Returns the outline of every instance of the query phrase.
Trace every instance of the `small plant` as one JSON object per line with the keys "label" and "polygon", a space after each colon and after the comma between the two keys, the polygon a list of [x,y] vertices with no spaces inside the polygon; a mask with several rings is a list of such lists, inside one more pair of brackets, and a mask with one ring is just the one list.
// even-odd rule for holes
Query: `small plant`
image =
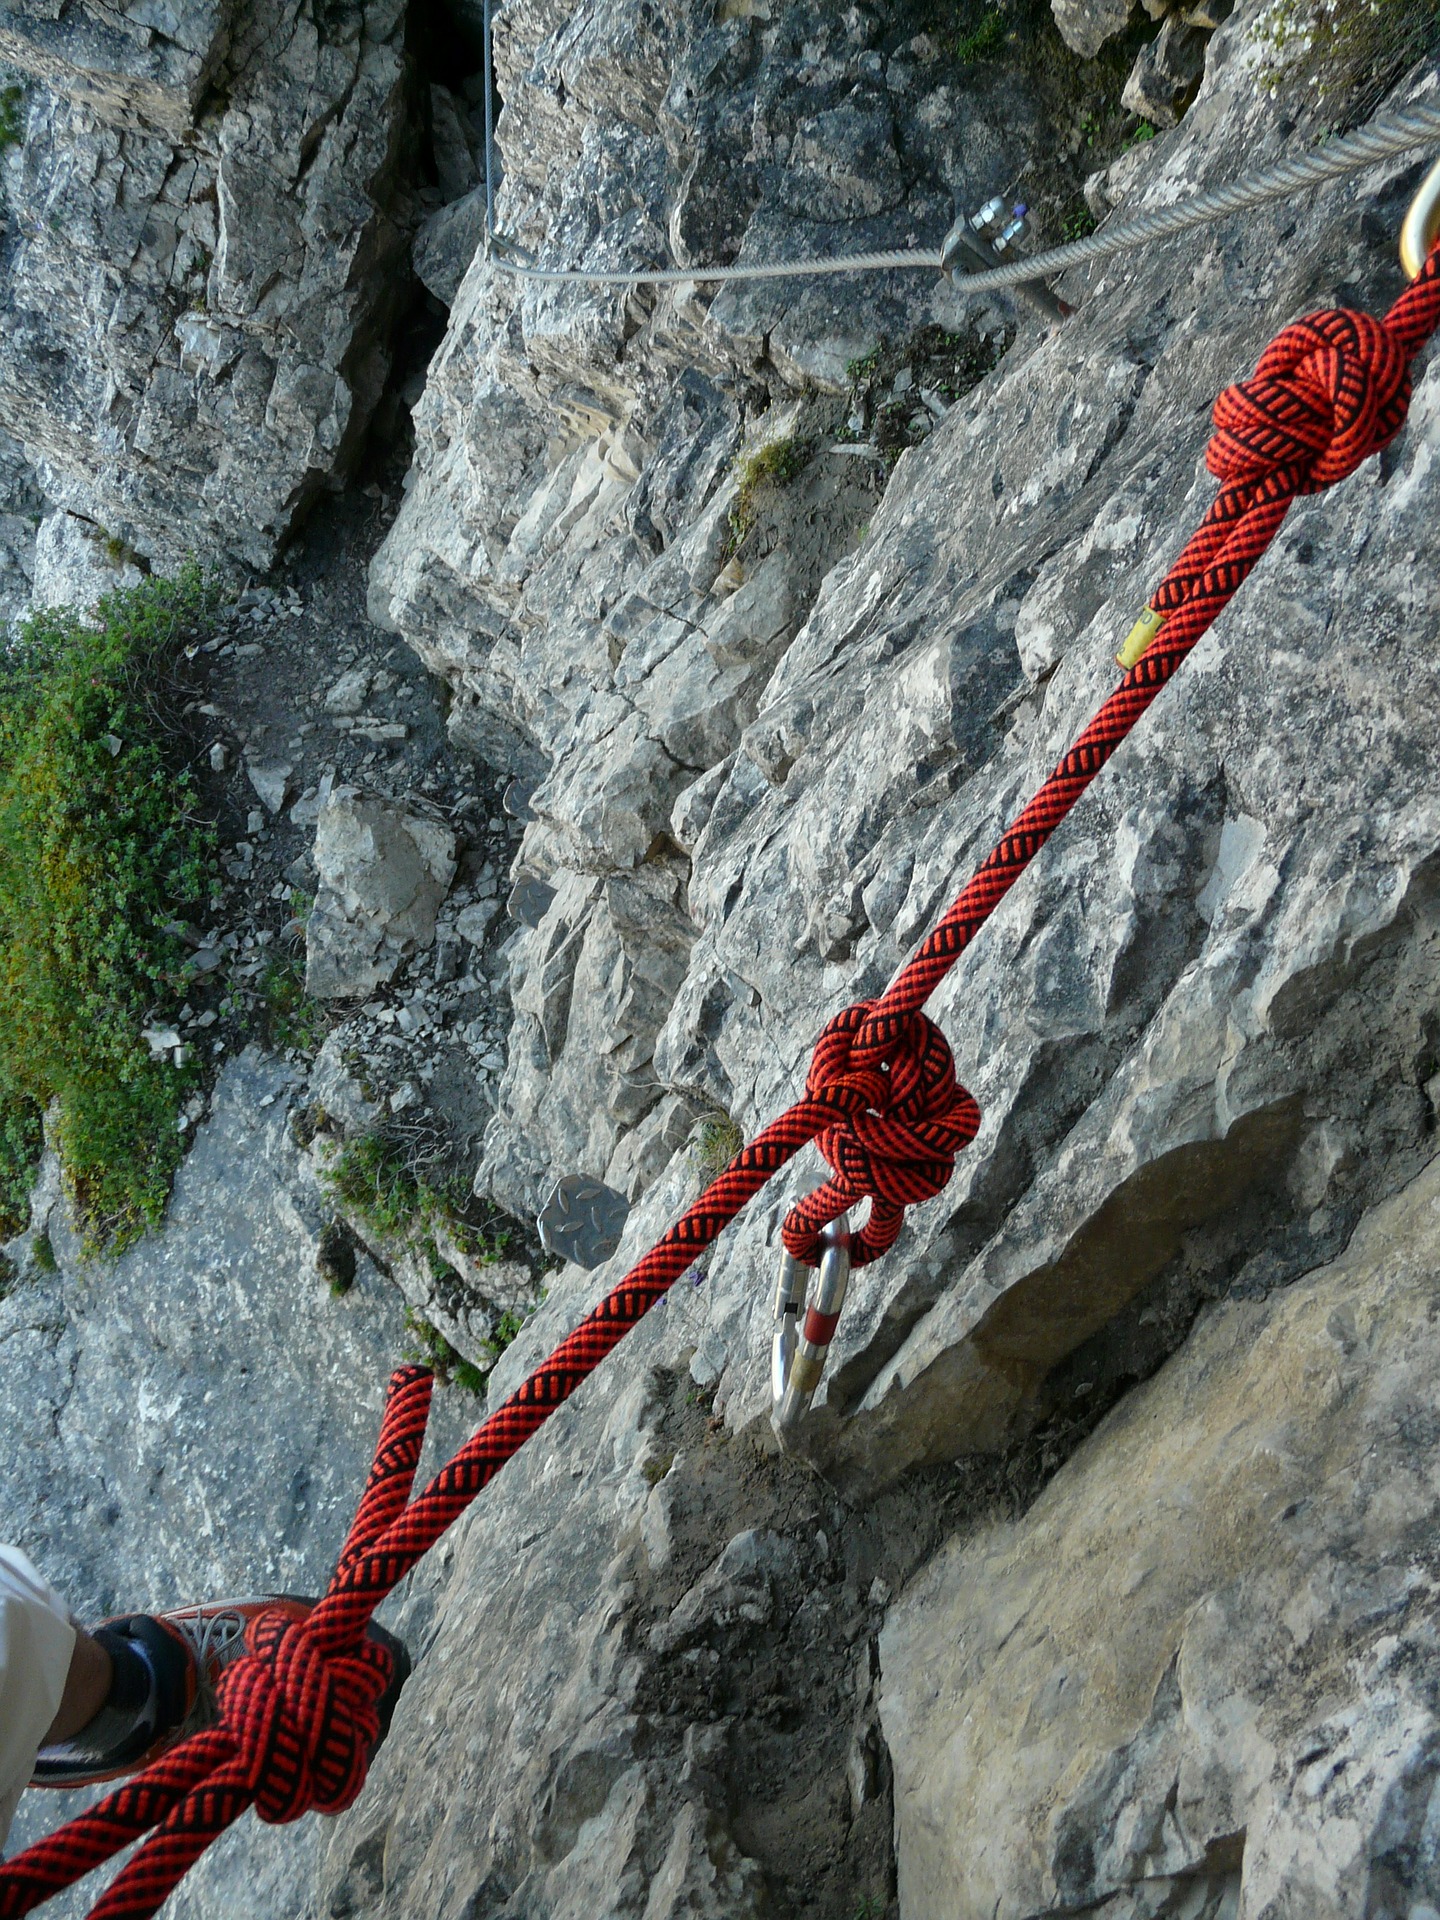
{"label": "small plant", "polygon": [[999,11],[991,10],[986,12],[974,30],[956,37],[952,43],[952,50],[956,59],[963,64],[982,59],[996,51],[1008,38],[1008,27],[1004,17]]}
{"label": "small plant", "polygon": [[324,1032],[324,1016],[320,1005],[304,991],[304,960],[297,954],[282,954],[271,960],[262,972],[257,982],[263,1037],[272,1047],[310,1053],[318,1044]]}
{"label": "small plant", "polygon": [[413,1167],[402,1145],[383,1132],[373,1132],[348,1143],[325,1175],[329,1187],[365,1225],[382,1236],[401,1233],[426,1216],[427,1184]]}
{"label": "small plant", "polygon": [[356,1248],[352,1237],[342,1221],[330,1220],[322,1231],[316,1254],[316,1270],[327,1281],[332,1296],[343,1298],[353,1286],[356,1273]]}
{"label": "small plant", "polygon": [[1312,92],[1320,99],[1345,101],[1355,119],[1364,116],[1409,65],[1440,44],[1440,10],[1433,0],[1273,0],[1252,26],[1253,41],[1262,61],[1258,81],[1273,97],[1290,86]]}
{"label": "small plant", "polygon": [[495,1328],[491,1343],[497,1354],[504,1351],[516,1339],[524,1324],[524,1318],[511,1310],[506,1310],[500,1317]]}
{"label": "small plant", "polygon": [[7,1092],[0,1076],[0,1237],[7,1238],[23,1230],[28,1218],[30,1191],[43,1144],[40,1109],[12,1085]]}
{"label": "small plant", "polygon": [[1135,128],[1122,144],[1122,151],[1127,151],[1140,144],[1146,143],[1156,137],[1158,130],[1149,120],[1141,119]]}
{"label": "small plant", "polygon": [[1061,225],[1062,238],[1067,242],[1082,239],[1094,232],[1097,225],[1095,214],[1083,200],[1072,207],[1063,218]]}
{"label": "small plant", "polygon": [[23,109],[24,101],[24,89],[19,85],[12,84],[0,90],[0,153],[22,144],[25,130]]}
{"label": "small plant", "polygon": [[866,381],[878,370],[881,354],[881,345],[879,343],[865,355],[851,360],[846,365],[846,376],[853,389]]}
{"label": "small plant", "polygon": [[402,1359],[429,1367],[442,1387],[453,1384],[478,1396],[484,1396],[486,1376],[484,1372],[465,1359],[435,1327],[412,1309],[407,1307],[404,1316],[404,1325],[410,1338],[402,1352]]}
{"label": "small plant", "polygon": [[143,1031],[174,1022],[192,972],[177,926],[177,911],[209,902],[218,891],[216,834],[198,815],[187,744],[175,716],[182,646],[208,627],[217,596],[193,567],[174,580],[152,579],[102,598],[91,625],[68,609],[46,610],[19,624],[0,659],[0,1204],[12,1219],[39,1157],[39,1113],[54,1104],[53,1142],[90,1246],[118,1248],[160,1220],[185,1142],[176,1122],[200,1076],[184,1054],[147,1045]]}
{"label": "small plant", "polygon": [[730,538],[727,551],[731,555],[739,551],[756,520],[760,493],[767,488],[781,488],[791,483],[808,465],[816,449],[812,442],[792,436],[768,443],[745,456],[737,467],[738,490],[730,512]]}
{"label": "small plant", "polygon": [[667,1476],[675,1460],[676,1454],[672,1451],[647,1459],[642,1468],[642,1474],[649,1487],[655,1487]]}
{"label": "small plant", "polygon": [[745,1145],[743,1131],[727,1113],[716,1113],[702,1119],[693,1136],[691,1148],[693,1162],[703,1185],[708,1185],[725,1169]]}
{"label": "small plant", "polygon": [[32,1257],[37,1270],[47,1274],[54,1274],[59,1268],[53,1245],[48,1231],[42,1231],[35,1236],[32,1245]]}
{"label": "small plant", "polygon": [[485,1221],[467,1218],[461,1209],[481,1207],[459,1181],[438,1175],[432,1165],[418,1159],[404,1140],[382,1128],[349,1142],[322,1176],[333,1195],[365,1226],[379,1236],[411,1238],[418,1244],[434,1279],[452,1271],[437,1246],[436,1233],[442,1231],[469,1262],[482,1266],[498,1263],[510,1241],[512,1228],[498,1208],[488,1207]]}

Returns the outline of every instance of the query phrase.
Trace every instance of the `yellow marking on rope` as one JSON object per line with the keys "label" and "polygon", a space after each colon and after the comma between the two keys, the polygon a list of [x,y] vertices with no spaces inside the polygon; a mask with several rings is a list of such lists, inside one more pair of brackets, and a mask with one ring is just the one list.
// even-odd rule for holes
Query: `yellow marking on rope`
{"label": "yellow marking on rope", "polygon": [[1157,636],[1164,624],[1167,616],[1147,607],[1131,630],[1116,657],[1117,663],[1127,671],[1134,667]]}

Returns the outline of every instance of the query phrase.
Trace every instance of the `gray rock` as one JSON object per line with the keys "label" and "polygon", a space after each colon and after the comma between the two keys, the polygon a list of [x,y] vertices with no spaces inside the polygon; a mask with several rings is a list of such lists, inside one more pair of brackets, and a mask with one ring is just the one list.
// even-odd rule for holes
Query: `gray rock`
{"label": "gray rock", "polygon": [[246,770],[251,786],[267,811],[273,815],[279,814],[285,807],[292,790],[293,766],[288,763],[262,762],[246,758]]}
{"label": "gray rock", "polygon": [[657,1653],[670,1653],[699,1641],[708,1632],[733,1628],[739,1623],[760,1627],[774,1616],[777,1587],[797,1574],[798,1558],[793,1543],[772,1532],[749,1529],[731,1538],[715,1563],[680,1600],[667,1619],[651,1629],[651,1645]]}
{"label": "gray rock", "polygon": [[1020,1521],[993,1526],[939,1554],[893,1609],[881,1641],[882,1719],[895,1769],[900,1910],[915,1920],[1100,1910],[1126,1920],[1168,1911],[1278,1915],[1414,1914],[1440,1901],[1440,1862],[1426,1836],[1435,1790],[1434,1630],[1420,1554],[1440,1521],[1431,1402],[1440,1331],[1430,1309],[1440,1263],[1440,1160],[1367,1217],[1343,1258],[1268,1300],[1228,1303],[1213,1312],[1156,1380],[1131,1395]]}
{"label": "gray rock", "polygon": [[375,675],[372,668],[362,665],[347,669],[326,693],[323,702],[324,712],[333,715],[357,715],[362,712]]}
{"label": "gray rock", "polygon": [[29,610],[31,603],[35,546],[46,503],[33,470],[19,445],[0,431],[0,621],[13,624]]}
{"label": "gray rock", "polygon": [[479,901],[463,909],[456,917],[456,931],[462,940],[473,946],[483,946],[489,928],[499,913],[500,905],[498,898]]}
{"label": "gray rock", "polygon": [[100,528],[65,511],[47,513],[36,532],[33,551],[32,602],[36,609],[65,606],[89,613],[101,597],[117,589],[138,584],[143,576],[126,549],[110,542]]}
{"label": "gray rock", "polygon": [[534,929],[540,926],[555,898],[555,889],[544,881],[538,874],[521,872],[507,898],[507,911],[523,925]]}
{"label": "gray rock", "polygon": [[1208,31],[1176,15],[1166,19],[1157,38],[1140,51],[1122,94],[1122,105],[1159,127],[1174,127],[1190,101],[1203,73]]}
{"label": "gray rock", "polygon": [[479,172],[464,111],[453,93],[444,86],[432,85],[429,91],[432,148],[442,195],[448,201],[460,200],[474,188],[479,178]]}
{"label": "gray rock", "polygon": [[381,1113],[381,1102],[367,1091],[365,1081],[346,1056],[354,1053],[341,1033],[337,1031],[328,1034],[311,1068],[308,1091],[310,1099],[350,1135],[363,1133],[374,1126]]}
{"label": "gray rock", "polygon": [[318,879],[315,903],[306,925],[306,991],[325,998],[355,996],[393,978],[403,958],[432,944],[437,911],[455,874],[455,839],[450,829],[428,816],[351,787],[338,787],[328,796],[318,815],[314,856]]}
{"label": "gray rock", "polygon": [[347,471],[387,374],[389,329],[404,297],[405,200],[414,148],[403,132],[408,90],[401,7],[392,0],[348,0],[324,31],[296,0],[266,0],[239,19],[219,0],[182,0],[157,27],[144,12],[96,6],[7,9],[0,24],[0,57],[31,79],[23,154],[6,187],[14,240],[0,297],[0,421],[23,446],[51,500],[170,571],[191,551],[265,569],[281,537],[324,482]]}
{"label": "gray rock", "polygon": [[453,303],[460,286],[486,236],[486,194],[482,185],[433,213],[417,230],[412,255],[416,274],[428,290],[447,307]]}
{"label": "gray rock", "polygon": [[1068,46],[1084,58],[1094,58],[1106,40],[1126,31],[1133,10],[1134,0],[1051,0],[1051,10],[1058,30]]}
{"label": "gray rock", "polygon": [[[265,1589],[315,1593],[327,1578],[365,1481],[387,1379],[402,1346],[401,1301],[365,1258],[344,1301],[333,1300],[313,1266],[326,1214],[287,1131],[293,1073],[250,1052],[227,1065],[176,1187],[166,1227],[96,1274],[68,1227],[52,1162],[36,1199],[36,1226],[45,1226],[61,1266],[53,1277],[31,1270],[0,1304],[0,1406],[13,1449],[0,1490],[0,1536],[27,1550],[82,1618]],[[271,1829],[248,1819],[232,1830],[170,1904],[184,1920],[242,1911],[253,1920],[293,1920],[326,1839],[323,1822]],[[421,1654],[440,1570],[437,1564],[381,1615]],[[11,1844],[18,1847],[76,1812],[78,1795],[33,1794],[23,1801]],[[459,1443],[464,1423],[441,1396],[424,1472]],[[86,1886],[50,1906],[64,1920],[87,1912],[96,1890]]]}

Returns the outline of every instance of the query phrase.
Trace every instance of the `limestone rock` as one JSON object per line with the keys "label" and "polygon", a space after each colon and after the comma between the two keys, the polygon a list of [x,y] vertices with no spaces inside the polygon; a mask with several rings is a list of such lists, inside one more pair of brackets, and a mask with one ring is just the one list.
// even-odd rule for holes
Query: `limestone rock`
{"label": "limestone rock", "polygon": [[314,852],[319,887],[306,927],[306,991],[327,998],[355,996],[393,977],[402,958],[433,943],[437,912],[455,874],[455,838],[449,829],[428,816],[348,786],[333,790],[319,811]]}
{"label": "limestone rock", "polygon": [[0,431],[0,621],[14,622],[30,609],[36,539],[46,505],[32,468],[17,443]]}
{"label": "limestone rock", "polygon": [[452,305],[461,284],[485,238],[486,200],[483,185],[434,212],[417,230],[412,255],[416,274],[428,290],[447,307]]}
{"label": "limestone rock", "polygon": [[1433,1580],[1424,1553],[1440,1522],[1440,1453],[1429,1412],[1440,1341],[1432,1305],[1440,1264],[1440,1161],[1367,1217],[1343,1257],[1275,1296],[1217,1307],[1152,1383],[1135,1390],[1022,1518],[952,1544],[894,1607],[881,1641],[883,1725],[895,1769],[900,1905],[908,1920],[999,1920],[1092,1909],[1129,1920],[1168,1910],[1336,1920],[1361,1913],[1415,1914],[1440,1904],[1440,1860],[1432,1843],[1437,1730]]}
{"label": "limestone rock", "polygon": [[330,1118],[337,1122],[347,1135],[361,1134],[372,1128],[381,1115],[381,1104],[366,1088],[363,1078],[346,1059],[345,1045],[340,1033],[330,1033],[321,1047],[310,1072],[309,1088],[312,1101]]}
{"label": "limestone rock", "polygon": [[274,816],[284,809],[293,790],[292,782],[293,766],[289,763],[247,759],[246,770],[251,787],[267,811]]}
{"label": "limestone rock", "polygon": [[1122,94],[1122,105],[1159,127],[1173,127],[1188,104],[1203,72],[1207,29],[1174,15],[1166,20],[1157,38],[1140,51]]}
{"label": "limestone rock", "polygon": [[45,516],[36,533],[33,552],[32,603],[37,609],[64,606],[88,613],[101,597],[119,588],[137,584],[144,576],[123,547],[107,538],[98,527],[60,509]]}
{"label": "limestone rock", "polygon": [[652,1629],[651,1644],[658,1653],[672,1652],[702,1639],[706,1632],[743,1623],[757,1627],[768,1622],[774,1614],[777,1584],[795,1576],[798,1559],[793,1544],[775,1533],[750,1529],[737,1535],[729,1542],[715,1563],[675,1606],[668,1619]]}
{"label": "limestone rock", "polygon": [[191,552],[267,568],[280,538],[320,486],[346,472],[386,376],[388,331],[402,296],[411,148],[403,129],[409,83],[398,0],[348,0],[321,23],[294,0],[270,0],[237,16],[222,0],[183,0],[157,29],[143,8],[8,8],[0,25],[0,56],[30,79],[23,153],[7,188],[13,237],[0,298],[0,421],[24,447],[52,501],[169,570]]}
{"label": "limestone rock", "polygon": [[[333,1564],[366,1476],[387,1381],[403,1340],[401,1301],[363,1257],[344,1301],[334,1300],[313,1267],[326,1215],[287,1130],[294,1072],[249,1052],[227,1066],[177,1182],[166,1227],[107,1266],[101,1284],[69,1228],[53,1161],[36,1200],[35,1225],[47,1229],[60,1269],[40,1273],[12,1243],[24,1275],[0,1302],[0,1410],[11,1447],[0,1491],[0,1537],[23,1545],[83,1619],[259,1589],[318,1592]],[[324,1822],[275,1829],[242,1820],[169,1903],[182,1920],[243,1912],[253,1920],[289,1920],[325,1842]],[[442,1569],[435,1564],[381,1616],[421,1655]],[[17,1848],[75,1812],[74,1795],[33,1794],[24,1800],[11,1843]],[[463,1437],[462,1417],[439,1396],[424,1473]],[[94,1885],[50,1903],[60,1920],[76,1920],[94,1904]]]}
{"label": "limestone rock", "polygon": [[1124,32],[1129,23],[1133,9],[1133,0],[1051,0],[1051,8],[1057,29],[1069,47],[1084,58],[1093,58],[1107,39]]}
{"label": "limestone rock", "polygon": [[347,669],[326,692],[323,703],[324,711],[329,715],[348,716],[360,714],[364,709],[374,676],[372,668],[361,666]]}

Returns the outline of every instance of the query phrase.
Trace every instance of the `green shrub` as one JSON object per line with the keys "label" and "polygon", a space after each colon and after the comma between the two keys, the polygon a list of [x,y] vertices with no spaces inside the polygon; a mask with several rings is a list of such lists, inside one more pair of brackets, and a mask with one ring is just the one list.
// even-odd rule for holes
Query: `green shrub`
{"label": "green shrub", "polygon": [[760,494],[767,488],[781,488],[791,483],[808,465],[815,451],[814,443],[791,435],[769,443],[744,456],[737,465],[738,492],[730,511],[730,553],[737,552],[756,521]]}
{"label": "green shrub", "polygon": [[382,1129],[361,1136],[347,1143],[323,1176],[332,1192],[355,1217],[377,1234],[391,1236],[421,1235],[433,1275],[446,1270],[432,1234],[442,1224],[466,1254],[480,1265],[493,1264],[501,1258],[512,1233],[498,1209],[489,1209],[494,1218],[482,1225],[464,1217],[464,1209],[486,1206],[473,1200],[462,1181],[445,1178],[417,1158],[404,1140]]}
{"label": "green shrub", "polygon": [[952,43],[953,54],[962,64],[985,58],[997,50],[1007,39],[1009,30],[1004,15],[996,10],[986,12],[976,27],[970,32],[956,35]]}
{"label": "green shrub", "polygon": [[0,153],[22,144],[25,128],[24,105],[24,89],[19,85],[13,84],[0,89]]}
{"label": "green shrub", "polygon": [[486,1374],[463,1357],[436,1328],[408,1306],[404,1315],[404,1324],[410,1338],[402,1352],[402,1359],[429,1367],[442,1387],[452,1383],[478,1396],[485,1393]]}
{"label": "green shrub", "polygon": [[184,1143],[176,1125],[183,1101],[198,1079],[195,1068],[153,1059],[141,1035],[146,1024],[173,1021],[191,974],[175,916],[186,908],[202,909],[217,890],[215,832],[197,816],[185,746],[174,725],[175,671],[181,645],[206,628],[214,592],[193,567],[174,580],[151,580],[103,599],[91,627],[70,610],[48,610],[22,623],[0,660],[0,1195],[12,1221],[33,1173],[39,1142],[39,1114],[54,1103],[53,1139],[89,1243],[115,1249],[160,1220]]}
{"label": "green shrub", "polygon": [[270,1046],[279,1049],[295,1049],[308,1054],[318,1045],[324,1031],[324,1015],[320,1004],[305,992],[304,980],[305,966],[303,956],[297,953],[283,953],[272,958],[261,973],[257,985],[261,1014],[262,1036]]}
{"label": "green shrub", "polygon": [[718,1113],[705,1117],[696,1129],[691,1145],[691,1156],[703,1185],[708,1185],[728,1166],[745,1144],[742,1130],[728,1114]]}
{"label": "green shrub", "polygon": [[325,1176],[334,1194],[366,1225],[377,1233],[387,1235],[401,1234],[426,1216],[428,1199],[433,1202],[433,1191],[412,1166],[403,1146],[382,1132],[365,1134],[346,1145]]}

